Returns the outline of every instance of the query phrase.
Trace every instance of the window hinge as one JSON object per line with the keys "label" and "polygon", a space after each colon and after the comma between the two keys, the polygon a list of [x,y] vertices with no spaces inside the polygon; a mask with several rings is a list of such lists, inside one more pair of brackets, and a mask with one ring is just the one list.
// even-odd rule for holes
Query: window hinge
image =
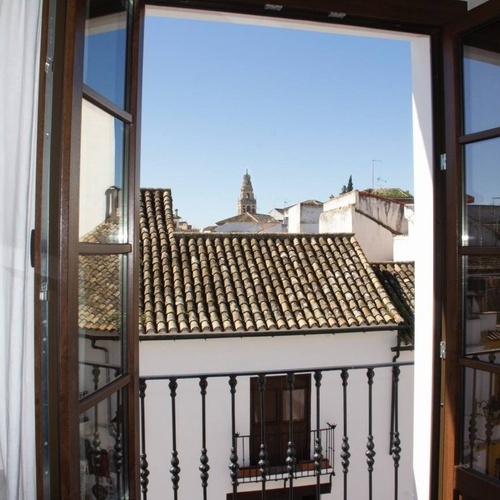
{"label": "window hinge", "polygon": [[271,4],[265,4],[264,7],[265,10],[267,10],[279,12],[283,9],[283,5]]}
{"label": "window hinge", "polygon": [[440,357],[441,359],[445,359],[446,357],[446,341],[441,341],[440,344]]}
{"label": "window hinge", "polygon": [[344,12],[340,12],[330,11],[328,15],[329,18],[343,19],[346,17],[346,13]]}
{"label": "window hinge", "polygon": [[47,58],[45,64],[45,72],[48,73],[53,71],[53,62],[52,58],[48,57]]}
{"label": "window hinge", "polygon": [[445,171],[446,169],[446,155],[445,153],[440,155],[440,169],[441,171]]}
{"label": "window hinge", "polygon": [[43,282],[41,285],[41,287],[39,295],[39,300],[42,301],[47,301],[48,299],[48,284],[47,282]]}

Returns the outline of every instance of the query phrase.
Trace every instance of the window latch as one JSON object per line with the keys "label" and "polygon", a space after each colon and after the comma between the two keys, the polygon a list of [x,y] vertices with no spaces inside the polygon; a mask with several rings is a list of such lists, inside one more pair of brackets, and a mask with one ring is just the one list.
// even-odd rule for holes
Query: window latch
{"label": "window latch", "polygon": [[446,166],[447,168],[446,162],[447,158],[445,153],[440,155],[440,170],[442,171],[446,171]]}
{"label": "window latch", "polygon": [[441,341],[440,344],[440,358],[442,359],[446,359],[446,341]]}

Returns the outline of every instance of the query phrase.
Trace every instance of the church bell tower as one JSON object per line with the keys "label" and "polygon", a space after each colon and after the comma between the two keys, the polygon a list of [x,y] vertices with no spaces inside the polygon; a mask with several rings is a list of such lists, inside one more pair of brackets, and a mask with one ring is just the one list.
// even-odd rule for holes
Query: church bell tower
{"label": "church bell tower", "polygon": [[238,203],[238,215],[246,213],[256,214],[257,202],[254,196],[253,189],[250,176],[247,170],[244,176],[240,192]]}

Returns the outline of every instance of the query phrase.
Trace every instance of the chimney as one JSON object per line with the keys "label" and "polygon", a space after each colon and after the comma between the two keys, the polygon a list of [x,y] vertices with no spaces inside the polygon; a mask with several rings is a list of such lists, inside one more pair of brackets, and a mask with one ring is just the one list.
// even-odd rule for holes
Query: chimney
{"label": "chimney", "polygon": [[110,222],[117,222],[118,218],[119,202],[119,188],[115,186],[111,186],[111,187],[107,189],[105,193],[106,199],[106,206],[105,221]]}

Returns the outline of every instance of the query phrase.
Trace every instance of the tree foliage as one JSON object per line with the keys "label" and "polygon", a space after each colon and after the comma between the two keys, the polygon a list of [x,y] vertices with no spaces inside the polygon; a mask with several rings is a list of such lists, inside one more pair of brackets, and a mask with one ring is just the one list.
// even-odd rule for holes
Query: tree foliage
{"label": "tree foliage", "polygon": [[341,190],[340,194],[345,194],[349,192],[353,191],[353,186],[352,175],[350,175],[347,185],[344,185]]}

